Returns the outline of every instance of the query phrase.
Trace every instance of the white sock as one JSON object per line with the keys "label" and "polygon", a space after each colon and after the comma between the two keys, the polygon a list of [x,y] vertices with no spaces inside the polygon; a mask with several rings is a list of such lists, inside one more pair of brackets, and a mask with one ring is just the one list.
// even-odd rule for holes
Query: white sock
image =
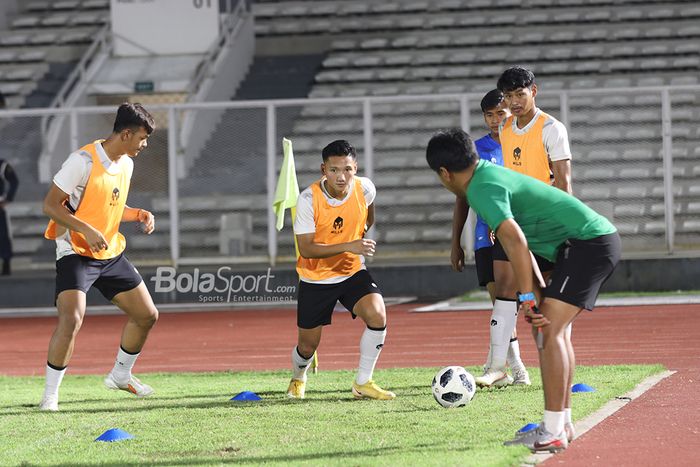
{"label": "white sock", "polygon": [[131,371],[140,353],[133,354],[127,353],[120,345],[114,366],[111,372],[114,380],[119,384],[127,384],[131,377]]}
{"label": "white sock", "polygon": [[504,370],[506,365],[508,351],[510,340],[516,321],[517,305],[515,300],[506,300],[497,298],[494,303],[490,324],[491,362],[491,367],[498,370]]}
{"label": "white sock", "polygon": [[55,369],[47,364],[46,367],[46,379],[45,384],[44,397],[51,396],[58,397],[59,388],[66,371],[66,367],[60,370]]}
{"label": "white sock", "polygon": [[313,359],[313,355],[307,359],[301,356],[296,345],[292,351],[292,357],[293,379],[301,380],[305,382],[307,378],[307,371]]}
{"label": "white sock", "polygon": [[489,351],[487,357],[487,359],[483,367],[484,371],[488,370],[491,367],[492,363],[492,349],[490,343],[489,346]]}
{"label": "white sock", "polygon": [[564,412],[565,414],[565,423],[572,423],[572,409],[570,408],[565,408]]}
{"label": "white sock", "polygon": [[362,385],[368,382],[372,377],[374,368],[385,341],[386,333],[386,326],[382,329],[372,329],[367,327],[362,336],[360,342],[360,356],[358,372],[356,379],[357,385]]}
{"label": "white sock", "polygon": [[552,411],[544,410],[544,428],[550,433],[556,436],[563,432],[564,428],[565,418],[565,411]]}
{"label": "white sock", "polygon": [[511,369],[515,369],[519,368],[524,367],[523,363],[520,356],[520,352],[518,338],[511,338],[509,344],[507,356],[507,362]]}

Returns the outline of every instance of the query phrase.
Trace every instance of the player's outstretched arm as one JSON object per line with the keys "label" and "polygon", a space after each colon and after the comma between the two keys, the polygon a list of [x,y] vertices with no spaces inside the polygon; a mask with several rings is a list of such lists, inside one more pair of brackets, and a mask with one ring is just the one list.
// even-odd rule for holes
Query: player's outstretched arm
{"label": "player's outstretched arm", "polygon": [[96,252],[107,249],[108,244],[102,233],[87,223],[74,216],[66,207],[69,195],[64,192],[56,185],[52,184],[44,200],[43,207],[43,212],[58,224],[84,236],[91,250]]}
{"label": "player's outstretched arm", "polygon": [[469,206],[464,197],[460,197],[456,197],[453,213],[452,226],[451,251],[451,264],[454,271],[461,272],[464,268],[465,255],[461,245],[461,237],[464,226],[468,216]]}
{"label": "player's outstretched arm", "polygon": [[335,244],[322,244],[314,242],[314,233],[302,234],[296,236],[300,255],[305,258],[312,259],[328,258],[346,252],[352,253],[357,255],[370,256],[374,255],[376,244],[375,240],[362,238],[350,242]]}
{"label": "player's outstretched arm", "polygon": [[144,233],[151,234],[155,228],[155,217],[151,212],[144,209],[125,206],[125,208],[121,220],[123,222],[132,222],[137,221],[142,223]]}

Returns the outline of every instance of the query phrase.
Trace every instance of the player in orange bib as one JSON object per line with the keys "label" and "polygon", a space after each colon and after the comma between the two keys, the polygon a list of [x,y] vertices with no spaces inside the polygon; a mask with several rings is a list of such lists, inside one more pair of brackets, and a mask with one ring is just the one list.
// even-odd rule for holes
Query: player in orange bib
{"label": "player in orange bib", "polygon": [[[571,152],[566,127],[558,120],[537,107],[535,101],[538,91],[533,71],[522,67],[514,66],[504,71],[498,80],[497,87],[502,92],[512,115],[503,121],[498,129],[503,152],[504,166],[554,186],[571,195]],[[498,321],[505,324],[501,345],[506,344],[505,340],[514,327],[517,314],[517,281],[507,255],[498,238],[492,250],[494,273],[496,277],[496,301],[494,305],[494,313],[498,312],[503,319]],[[543,288],[555,265],[541,256],[533,254],[533,270],[538,274],[538,281]],[[479,386],[494,386],[505,374],[499,362],[491,362],[491,369],[482,376],[474,379]],[[572,371],[568,377],[573,382],[574,355],[571,340],[571,325],[566,328],[565,340]],[[566,431],[570,441],[575,435],[571,415],[570,392],[566,402]],[[496,334],[492,331],[492,343]]]}
{"label": "player in orange bib", "polygon": [[56,303],[58,314],[58,323],[49,344],[44,395],[40,404],[40,410],[57,411],[59,388],[72,354],[76,336],[81,326],[86,309],[86,293],[93,285],[109,300],[126,313],[129,319],[124,328],[114,367],[103,382],[110,389],[121,389],[142,398],[151,394],[154,390],[132,375],[131,370],[144,344],[150,330],[157,320],[158,312],[140,275],[124,254],[126,244],[124,236],[118,231],[121,222],[142,222],[146,234],[153,233],[155,220],[151,211],[126,206],[133,166],[132,158],[147,146],[147,139],[156,127],[152,116],[139,104],[124,103],[118,109],[112,133],[106,140],[99,140],[85,146],[70,155],[54,178],[53,183],[44,201],[44,211],[50,218],[44,237],[56,241]]}
{"label": "player in orange bib", "polygon": [[289,398],[303,399],[305,395],[307,372],[321,339],[323,326],[330,325],[334,308],[339,300],[352,314],[352,318],[359,317],[367,324],[360,341],[360,356],[358,373],[352,385],[352,393],[355,398],[389,400],[395,398],[395,394],[380,387],[372,380],[373,371],[384,343],[386,334],[386,311],[381,291],[365,267],[364,256],[374,256],[376,241],[363,237],[374,221],[374,201],[377,190],[368,178],[356,176],[357,166],[355,149],[345,140],[336,140],[323,149],[321,169],[323,176],[299,195],[294,228],[300,255],[296,265],[300,277],[297,309],[298,343],[292,351],[292,376],[287,393]]}
{"label": "player in orange bib", "polygon": [[[534,100],[538,90],[533,72],[522,67],[514,66],[504,71],[498,80],[497,87],[504,95],[504,101],[512,114],[499,125],[499,137],[502,149],[504,166],[571,193],[570,159],[571,155],[566,128],[561,122],[537,108]],[[500,241],[496,238],[492,252],[496,299],[494,303],[491,331],[491,349],[507,349],[509,339],[516,338],[514,332],[517,312],[515,279],[511,265]],[[484,375],[475,378],[475,382],[482,387],[498,386],[506,384],[508,377],[505,371],[503,351],[489,354],[488,368]],[[553,263],[535,254],[533,270],[547,277],[553,268]]]}
{"label": "player in orange bib", "polygon": [[499,135],[503,152],[504,166],[552,185],[571,194],[571,154],[566,127],[560,121],[536,107],[535,100],[538,90],[533,72],[521,67],[512,67],[503,72],[496,87],[504,94],[504,99],[512,114],[502,122],[499,128]]}

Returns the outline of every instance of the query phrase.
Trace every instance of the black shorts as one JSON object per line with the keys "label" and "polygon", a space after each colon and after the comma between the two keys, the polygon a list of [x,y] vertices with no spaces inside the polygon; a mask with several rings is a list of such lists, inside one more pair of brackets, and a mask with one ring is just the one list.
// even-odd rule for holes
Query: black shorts
{"label": "black shorts", "polygon": [[365,296],[372,293],[377,293],[381,295],[381,291],[367,270],[361,270],[342,282],[335,284],[317,284],[300,281],[297,304],[297,323],[299,328],[310,329],[323,325],[331,325],[331,317],[336,304],[339,300],[351,313],[356,303]]}
{"label": "black shorts", "polygon": [[[498,239],[496,239],[493,246],[492,252],[493,260],[505,261],[509,261],[509,260],[503,248]],[[554,264],[545,258],[533,253],[535,259],[541,272],[546,272],[554,270]]]}
{"label": "black shorts", "polygon": [[111,300],[119,293],[134,289],[143,281],[139,273],[122,252],[118,257],[105,260],[101,260],[75,254],[62,257],[56,263],[56,298],[64,290],[80,290],[86,293],[94,285],[107,300]]}
{"label": "black shorts", "polygon": [[569,239],[560,249],[555,266],[547,287],[544,291],[545,298],[553,298],[588,310],[592,310],[602,285],[612,273],[621,256],[621,244],[618,232],[586,240]]}
{"label": "black shorts", "polygon": [[485,287],[489,283],[494,282],[493,259],[492,253],[493,247],[486,247],[475,250],[475,262],[476,270],[479,286]]}

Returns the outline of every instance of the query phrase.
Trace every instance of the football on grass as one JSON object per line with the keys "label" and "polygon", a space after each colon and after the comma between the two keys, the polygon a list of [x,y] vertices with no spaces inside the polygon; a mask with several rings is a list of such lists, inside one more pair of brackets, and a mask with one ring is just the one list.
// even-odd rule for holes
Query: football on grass
{"label": "football on grass", "polygon": [[446,408],[460,407],[469,403],[472,399],[475,393],[476,387],[474,377],[462,367],[458,366],[449,366],[440,370],[435,376],[432,382],[432,390],[435,400],[442,406]]}

